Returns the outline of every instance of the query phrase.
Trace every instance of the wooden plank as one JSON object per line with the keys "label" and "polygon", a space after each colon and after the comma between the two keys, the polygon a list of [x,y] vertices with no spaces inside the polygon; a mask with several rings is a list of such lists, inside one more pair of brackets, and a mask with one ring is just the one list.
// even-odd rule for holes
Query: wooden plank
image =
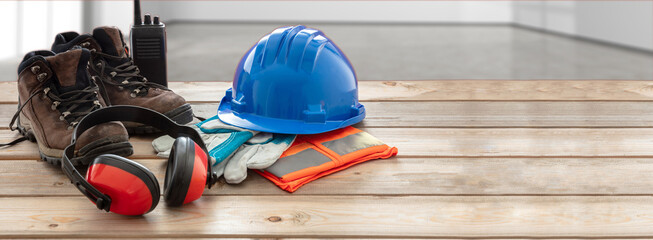
{"label": "wooden plank", "polygon": [[[309,237],[305,237],[273,238],[276,240],[282,240],[286,239],[293,240],[305,240],[328,239],[334,239],[326,236],[318,238],[312,237],[314,238]],[[393,238],[383,237],[383,239],[388,240],[395,240],[418,239],[434,239],[431,237],[413,237],[409,238],[401,237]],[[379,238],[373,238],[357,237],[345,238],[339,237],[335,239],[344,240],[375,240]],[[112,240],[116,238],[108,238],[101,236],[100,237],[88,238],[74,238],[80,240],[101,240],[110,239]],[[210,240],[216,238],[203,238],[181,237],[176,237],[173,239],[184,240],[188,239],[203,240]],[[253,240],[259,240],[262,238],[247,238],[243,237],[239,238],[226,238],[220,237],[220,239],[227,240],[242,240],[246,239]],[[119,238],[122,240],[133,240],[137,239],[142,240],[158,240],[162,238]],[[494,240],[533,240],[526,238],[491,238]],[[465,239],[469,238],[436,238],[442,240]],[[42,238],[15,238],[18,239],[22,239],[26,240],[37,239],[44,239]],[[581,240],[581,238],[564,238],[570,240]],[[642,239],[637,237],[631,238],[624,238],[620,238],[621,239]],[[557,238],[537,238],[545,240],[549,239],[559,239]],[[0,237],[0,239],[5,239],[3,238]]]}
{"label": "wooden plank", "polygon": [[[649,101],[653,100],[653,81],[591,80],[427,80],[423,81],[359,81],[359,95],[361,101],[483,101],[531,101],[535,100],[542,101],[597,101]],[[225,90],[232,86],[230,82],[169,82],[170,87],[191,102],[217,102],[224,96]],[[16,82],[1,82],[0,87],[0,103],[17,103]]]}
{"label": "wooden plank", "polygon": [[577,157],[581,156],[596,157],[620,157],[624,156],[639,157],[650,157],[653,142],[650,137],[653,133],[653,129],[526,129],[522,128],[512,129],[421,129],[417,128],[408,130],[369,128],[367,131],[371,134],[378,137],[387,143],[398,147],[401,156],[430,156],[443,157],[450,156],[463,157],[468,156],[519,157]]}
{"label": "wooden plank", "polygon": [[[360,128],[388,144],[398,148],[400,156],[411,157],[653,157],[653,129],[647,128],[638,129],[634,128],[546,128],[542,129],[524,128],[409,128],[402,129],[392,128]],[[29,142],[24,142],[11,147],[4,148],[0,153],[0,159],[9,160],[38,159],[38,153],[36,144]],[[130,139],[135,148],[135,158],[155,158],[155,153],[151,145],[152,137],[140,137]],[[0,142],[9,142],[17,137],[16,133],[5,130],[0,130]]]}
{"label": "wooden plank", "polygon": [[[293,195],[649,195],[653,195],[653,180],[650,176],[653,171],[653,161],[648,159],[610,158],[570,158],[566,159],[532,158],[401,158],[371,161],[325,177],[302,187]],[[79,192],[69,182],[59,168],[43,162],[18,160],[0,161],[0,196],[80,196]],[[248,179],[237,185],[231,185],[221,181],[211,189],[205,190],[205,195],[288,195],[266,179],[255,173],[250,171]],[[166,163],[160,159],[137,161],[152,171],[163,185]]]}
{"label": "wooden plank", "polygon": [[0,198],[0,235],[7,237],[151,237],[290,237],[294,236],[331,237],[564,237],[653,237],[653,203],[650,197],[585,196],[581,197],[503,196],[480,197],[476,196],[454,197],[448,196],[280,196],[218,196],[206,197],[180,208],[170,208],[163,204],[144,217],[127,217],[100,212],[84,197],[54,197],[40,198],[24,197]]}
{"label": "wooden plank", "polygon": [[604,128],[600,129],[556,128],[539,129],[525,128],[468,129],[454,128],[410,128],[399,130],[392,128],[364,128],[364,130],[388,144],[398,148],[400,156],[411,156],[418,157],[422,156],[439,157],[585,157],[653,157],[653,129],[622,129]]}
{"label": "wooden plank", "polygon": [[[653,104],[646,102],[488,102],[484,101],[478,102],[457,101],[455,102],[369,102],[365,103],[367,115],[364,121],[357,125],[357,127],[653,127]],[[213,103],[193,104],[193,110],[197,116],[210,117],[216,115],[218,105]]]}
{"label": "wooden plank", "polygon": [[[366,102],[367,118],[357,127],[653,127],[653,104],[646,102],[488,102],[484,101],[480,102],[458,101],[454,102]],[[7,129],[12,116],[16,108],[15,104],[0,104],[0,129]],[[203,104],[193,104],[194,113],[198,116],[211,117],[217,113],[218,103],[205,103]]]}

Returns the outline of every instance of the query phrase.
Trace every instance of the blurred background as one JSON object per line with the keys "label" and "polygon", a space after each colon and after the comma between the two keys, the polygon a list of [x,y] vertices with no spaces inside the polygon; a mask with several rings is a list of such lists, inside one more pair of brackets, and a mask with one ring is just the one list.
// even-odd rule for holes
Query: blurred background
{"label": "blurred background", "polygon": [[[142,0],[142,12],[157,15],[167,24],[169,81],[231,81],[237,64],[244,53],[261,37],[279,26],[301,24],[320,29],[338,45],[348,57],[357,71],[359,80],[503,79],[602,79],[653,80],[653,1],[152,1]],[[65,31],[91,31],[95,26],[111,25],[120,27],[127,38],[132,20],[133,3],[129,1],[0,1],[0,31],[4,37],[0,37],[0,81],[16,81],[18,63],[24,54],[32,50],[49,48],[56,34]]]}

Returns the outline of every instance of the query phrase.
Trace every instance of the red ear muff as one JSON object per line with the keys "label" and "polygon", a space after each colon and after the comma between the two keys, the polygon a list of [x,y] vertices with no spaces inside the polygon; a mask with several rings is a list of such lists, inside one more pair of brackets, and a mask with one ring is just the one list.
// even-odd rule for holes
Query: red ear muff
{"label": "red ear muff", "polygon": [[179,206],[193,201],[201,197],[207,182],[207,177],[208,159],[205,153],[194,141],[187,137],[179,137],[174,142],[169,156],[164,185],[164,195],[167,205],[172,206]]}
{"label": "red ear muff", "polygon": [[214,184],[218,177],[209,164],[206,149],[198,132],[191,127],[180,125],[164,115],[150,109],[134,106],[110,106],[92,112],[85,116],[76,126],[73,131],[70,145],[65,148],[62,157],[62,169],[64,173],[77,189],[101,210],[128,215],[140,215],[152,211],[157,205],[161,195],[157,180],[151,172],[141,165],[128,159],[113,155],[99,155],[89,166],[86,177],[82,176],[70,160],[74,157],[77,139],[82,133],[96,125],[112,121],[125,121],[145,124],[164,131],[173,136],[178,137],[173,146],[167,169],[165,183],[165,198],[168,203],[176,206],[193,201],[201,196],[205,186]]}
{"label": "red ear muff", "polygon": [[112,154],[105,154],[97,157],[94,160],[89,166],[86,175],[86,180],[101,192],[107,195],[111,198],[111,202],[110,211],[116,213],[124,215],[141,215],[149,212],[153,210],[159,202],[160,194],[160,189],[157,181],[154,175],[142,165],[128,159]]}

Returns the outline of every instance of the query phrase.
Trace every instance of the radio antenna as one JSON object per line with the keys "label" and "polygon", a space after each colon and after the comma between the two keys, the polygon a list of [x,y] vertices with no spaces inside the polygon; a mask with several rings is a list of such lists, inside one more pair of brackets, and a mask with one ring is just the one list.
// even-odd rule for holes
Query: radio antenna
{"label": "radio antenna", "polygon": [[134,25],[141,25],[142,23],[141,17],[140,0],[134,0]]}

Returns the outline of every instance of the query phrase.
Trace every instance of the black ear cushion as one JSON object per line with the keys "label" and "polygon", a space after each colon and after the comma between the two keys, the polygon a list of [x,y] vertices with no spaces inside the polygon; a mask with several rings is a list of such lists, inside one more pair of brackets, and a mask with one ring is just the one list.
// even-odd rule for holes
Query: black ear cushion
{"label": "black ear cushion", "polygon": [[150,192],[152,199],[152,203],[149,211],[153,210],[157,205],[161,196],[160,191],[160,187],[156,178],[152,172],[142,165],[136,162],[120,156],[112,154],[104,154],[97,157],[93,160],[89,166],[89,170],[93,166],[97,164],[102,164],[114,167],[124,171],[137,177],[146,185]]}
{"label": "black ear cushion", "polygon": [[164,184],[164,196],[167,206],[181,206],[185,200],[192,178],[195,155],[195,143],[189,137],[178,137],[175,141],[170,152],[166,172]]}

